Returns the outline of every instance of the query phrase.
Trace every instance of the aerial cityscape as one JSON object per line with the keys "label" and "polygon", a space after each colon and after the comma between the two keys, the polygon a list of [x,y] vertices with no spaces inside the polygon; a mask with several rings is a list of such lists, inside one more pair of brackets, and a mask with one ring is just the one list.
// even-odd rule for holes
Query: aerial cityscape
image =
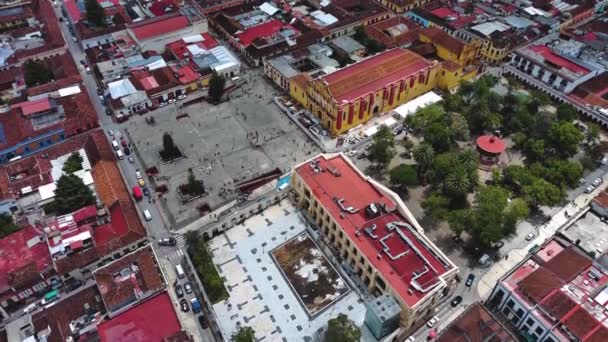
{"label": "aerial cityscape", "polygon": [[317,342],[608,342],[608,188],[608,58],[608,0],[0,0],[0,342],[188,342]]}

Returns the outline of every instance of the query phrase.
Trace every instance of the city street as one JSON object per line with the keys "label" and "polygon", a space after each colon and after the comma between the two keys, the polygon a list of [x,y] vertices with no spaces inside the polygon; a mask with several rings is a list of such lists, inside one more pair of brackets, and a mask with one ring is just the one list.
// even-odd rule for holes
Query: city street
{"label": "city street", "polygon": [[[146,197],[140,201],[136,202],[141,219],[146,227],[151,243],[158,258],[163,259],[158,261],[163,267],[167,280],[168,286],[167,290],[174,296],[173,282],[176,278],[174,266],[182,261],[184,250],[183,236],[175,236],[178,243],[175,247],[158,247],[158,239],[170,236],[156,203],[150,203]],[[78,68],[84,83],[98,115],[101,125],[111,143],[112,137],[108,135],[109,129],[113,131],[116,138],[119,133],[124,137],[121,124],[114,122],[111,116],[106,115],[104,106],[101,102],[97,93],[97,84],[92,74],[87,72],[80,61],[86,59],[84,52],[81,48],[72,38],[67,26],[68,20],[64,20],[60,25],[65,40]],[[174,302],[175,308],[184,323],[184,328],[194,335],[195,341],[215,341],[209,329],[202,330],[191,310],[186,316],[181,312],[176,300]],[[138,168],[143,174],[145,182],[149,183],[144,170],[134,153],[130,153],[135,163],[130,163],[127,156],[121,160],[117,160],[124,179],[130,189],[138,184],[135,172]],[[143,212],[146,208],[150,211],[152,219],[148,221],[144,219]],[[55,13],[58,18],[62,17],[61,8],[55,6]],[[153,189],[149,189],[152,193],[151,198],[155,198]],[[190,320],[184,320],[184,316],[193,318]]]}

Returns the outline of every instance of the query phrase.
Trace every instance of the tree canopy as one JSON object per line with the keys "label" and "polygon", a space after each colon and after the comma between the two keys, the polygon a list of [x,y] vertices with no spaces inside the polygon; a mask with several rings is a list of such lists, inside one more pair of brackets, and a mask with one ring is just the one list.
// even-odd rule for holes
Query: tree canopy
{"label": "tree canopy", "polygon": [[23,64],[24,70],[24,79],[27,86],[30,87],[37,85],[44,84],[50,82],[54,77],[53,73],[44,63],[37,61],[32,60],[28,60]]}
{"label": "tree canopy", "polygon": [[395,147],[394,133],[388,126],[382,125],[374,136],[373,141],[369,150],[369,159],[374,162],[381,167],[386,167],[390,162],[395,154],[394,145]]}
{"label": "tree canopy", "polygon": [[232,334],[231,339],[234,342],[253,342],[256,340],[255,337],[255,332],[252,327],[247,326],[245,327],[240,327],[237,331]]}
{"label": "tree canopy", "polygon": [[213,102],[218,103],[220,102],[223,95],[225,91],[225,85],[226,81],[224,77],[214,72],[211,77],[209,81],[209,89],[208,91],[209,97]]}
{"label": "tree canopy", "polygon": [[182,156],[182,154],[178,147],[175,144],[171,135],[167,132],[165,132],[162,137],[163,141],[163,148],[160,152],[161,158],[166,161],[170,161],[178,158]]}
{"label": "tree canopy", "polygon": [[7,213],[3,213],[1,214],[0,215],[0,238],[3,238],[19,230],[18,226],[14,223],[13,216]]}
{"label": "tree canopy", "polygon": [[60,215],[66,214],[89,205],[95,204],[96,199],[91,190],[79,177],[73,174],[67,174],[60,177],[56,184],[55,197],[51,207],[53,211]]}
{"label": "tree canopy", "polygon": [[417,185],[418,179],[416,170],[412,165],[401,164],[390,170],[389,174],[390,178],[390,183],[398,187],[403,190],[407,190],[407,186]]}
{"label": "tree canopy", "polygon": [[328,326],[327,330],[325,334],[325,341],[330,342],[356,342],[360,341],[362,335],[359,327],[344,314],[340,313],[337,318],[332,319],[328,321]]}
{"label": "tree canopy", "polygon": [[84,167],[82,165],[83,159],[79,153],[77,152],[73,152],[68,158],[64,164],[63,169],[64,173],[72,173],[76,171],[80,170]]}
{"label": "tree canopy", "polygon": [[85,5],[86,17],[89,22],[90,23],[97,27],[102,28],[106,26],[105,17],[105,11],[103,7],[99,3],[97,0],[85,0]]}

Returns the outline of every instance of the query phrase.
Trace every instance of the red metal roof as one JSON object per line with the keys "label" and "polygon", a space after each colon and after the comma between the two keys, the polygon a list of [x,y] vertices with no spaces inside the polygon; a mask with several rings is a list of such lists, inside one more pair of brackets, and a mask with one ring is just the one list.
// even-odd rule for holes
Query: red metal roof
{"label": "red metal roof", "polygon": [[[342,230],[347,234],[369,261],[383,276],[394,290],[411,307],[424,297],[424,293],[417,291],[408,292],[412,281],[414,271],[422,273],[426,259],[432,269],[415,282],[425,288],[437,282],[437,277],[446,272],[447,268],[408,228],[403,227],[399,228],[407,240],[395,231],[388,231],[387,226],[394,222],[408,223],[406,219],[396,212],[385,214],[379,217],[370,219],[365,213],[365,208],[373,203],[386,206],[387,211],[395,210],[396,206],[394,202],[370,183],[340,155],[326,159],[324,155],[315,159],[324,171],[317,174],[309,164],[304,164],[296,169],[297,173],[311,190],[314,196],[340,225]],[[335,199],[344,199],[343,206],[359,209],[356,213],[343,213]],[[377,226],[373,233],[378,237],[374,239],[364,233],[364,228],[373,226]],[[393,260],[386,254],[384,243],[392,256],[408,251],[405,255]],[[416,251],[420,251],[420,256]]]}
{"label": "red metal roof", "polygon": [[477,146],[484,151],[489,153],[496,154],[503,153],[506,147],[502,139],[492,135],[484,135],[479,137],[476,141]]}
{"label": "red metal roof", "polygon": [[362,96],[380,89],[400,80],[416,75],[420,72],[432,65],[429,61],[417,54],[409,50],[397,48],[379,54],[360,62],[341,69],[320,78],[326,82],[332,95],[338,102],[347,101],[353,101]]}
{"label": "red metal roof", "polygon": [[102,323],[98,326],[98,333],[101,341],[116,342],[149,341],[160,341],[165,337],[172,335],[180,331],[181,327],[172,303],[167,293],[162,293],[145,302],[130,309],[110,320]]}
{"label": "red metal roof", "polygon": [[79,223],[95,217],[97,216],[97,209],[95,205],[91,205],[82,208],[72,213],[73,218],[76,223]]}
{"label": "red metal roof", "polygon": [[207,32],[200,34],[204,41],[193,43],[187,43],[182,39],[175,41],[166,45],[167,49],[171,51],[178,59],[184,59],[186,53],[189,53],[189,50],[187,49],[188,45],[196,45],[204,49],[209,50],[219,45],[217,41]]}
{"label": "red metal roof", "polygon": [[247,29],[243,32],[235,35],[239,39],[242,45],[246,47],[252,43],[254,39],[259,38],[265,38],[273,35],[279,32],[282,28],[290,26],[284,24],[278,20],[271,20],[264,23],[251,27]]}
{"label": "red metal roof", "polygon": [[449,8],[445,7],[440,7],[440,8],[430,11],[430,12],[438,17],[443,18],[450,17],[448,16],[453,16],[457,17],[459,16],[458,12],[456,12]]}
{"label": "red metal roof", "polygon": [[40,99],[21,103],[11,106],[11,109],[16,108],[20,108],[23,115],[26,116],[37,113],[47,111],[51,109],[51,104],[49,98],[45,97],[45,98]]}
{"label": "red metal roof", "polygon": [[529,49],[540,55],[547,61],[559,67],[567,69],[576,74],[581,76],[585,75],[589,73],[588,69],[569,60],[554,53],[554,51],[549,47],[542,45],[534,45],[529,47]]}
{"label": "red metal roof", "polygon": [[28,240],[32,244],[35,239],[43,235],[36,228],[29,226],[0,240],[0,291],[12,285],[14,280],[20,276],[20,273],[33,267],[35,272],[39,273],[52,267],[52,263],[49,250],[47,245],[44,241],[40,241],[28,248]]}
{"label": "red metal roof", "polygon": [[185,16],[179,15],[166,15],[168,16],[158,17],[135,24],[130,27],[136,38],[140,40],[143,40],[151,38],[167,33],[179,30],[189,26],[189,21]]}

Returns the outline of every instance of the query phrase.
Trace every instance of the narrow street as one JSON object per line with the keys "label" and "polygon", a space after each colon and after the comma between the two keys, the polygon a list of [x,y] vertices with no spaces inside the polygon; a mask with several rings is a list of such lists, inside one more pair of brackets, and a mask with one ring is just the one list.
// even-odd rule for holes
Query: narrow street
{"label": "narrow street", "polygon": [[[194,336],[195,341],[216,341],[209,329],[201,329],[195,315],[190,311],[186,313],[180,311],[178,303],[175,299],[174,283],[177,279],[175,265],[182,263],[185,251],[185,244],[182,236],[176,234],[177,245],[173,247],[163,247],[158,245],[158,239],[171,236],[164,222],[159,208],[151,198],[155,198],[154,189],[150,188],[151,196],[136,202],[141,219],[146,227],[151,244],[157,256],[167,278],[167,290],[174,300],[175,309],[182,322],[184,328]],[[87,72],[80,61],[86,59],[85,53],[78,44],[74,41],[68,28],[68,20],[64,20],[60,25],[65,40],[78,68],[88,93],[98,114],[101,126],[104,130],[110,142],[114,138],[119,142],[119,135],[124,137],[129,142],[124,131],[129,121],[122,123],[115,123],[111,116],[106,115],[106,110],[97,93],[97,84],[92,73]],[[135,153],[131,153],[135,163],[130,163],[127,156],[121,160],[117,160],[124,179],[129,189],[139,184],[135,172],[138,168],[142,173],[146,184],[150,183]],[[143,212],[147,208],[150,212],[152,217],[149,221],[144,219]],[[61,7],[54,7],[57,17],[62,18]],[[113,133],[114,137],[109,136],[110,129]]]}

